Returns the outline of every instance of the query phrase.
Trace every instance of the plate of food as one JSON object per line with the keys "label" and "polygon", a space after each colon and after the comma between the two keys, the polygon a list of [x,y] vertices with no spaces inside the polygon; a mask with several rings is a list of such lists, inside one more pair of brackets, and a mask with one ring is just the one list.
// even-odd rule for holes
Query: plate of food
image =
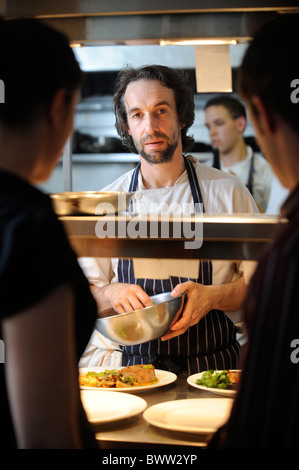
{"label": "plate of food", "polygon": [[81,390],[81,400],[88,419],[92,423],[103,424],[117,421],[135,416],[143,412],[147,406],[147,402],[140,397],[128,394],[103,392],[100,395],[87,390]]}
{"label": "plate of food", "polygon": [[241,370],[208,370],[203,372],[194,374],[188,377],[187,380],[188,384],[196,388],[214,393],[220,395],[229,397],[233,397],[236,393],[237,388],[240,378],[241,374]]}
{"label": "plate of food", "polygon": [[136,392],[145,391],[170,384],[175,381],[176,381],[177,377],[174,373],[167,371],[156,369],[150,364],[148,365],[137,365],[124,367],[122,368],[108,369],[101,367],[97,367],[79,368],[79,385],[82,390],[112,391],[125,392]]}

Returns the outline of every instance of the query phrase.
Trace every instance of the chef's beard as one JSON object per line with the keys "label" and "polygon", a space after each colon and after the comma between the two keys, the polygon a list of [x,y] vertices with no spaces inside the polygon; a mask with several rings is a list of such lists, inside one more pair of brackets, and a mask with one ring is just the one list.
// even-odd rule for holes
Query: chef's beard
{"label": "chef's beard", "polygon": [[[142,157],[149,163],[155,164],[159,164],[166,163],[171,161],[179,142],[179,138],[177,137],[173,142],[168,143],[167,147],[165,150],[157,151],[153,151],[149,153],[146,152],[143,147],[139,148],[138,147],[135,142],[135,147],[136,147],[140,156]],[[155,135],[155,137],[159,137],[159,135]],[[164,135],[160,135],[161,137],[165,137]],[[151,140],[148,137],[147,140]]]}

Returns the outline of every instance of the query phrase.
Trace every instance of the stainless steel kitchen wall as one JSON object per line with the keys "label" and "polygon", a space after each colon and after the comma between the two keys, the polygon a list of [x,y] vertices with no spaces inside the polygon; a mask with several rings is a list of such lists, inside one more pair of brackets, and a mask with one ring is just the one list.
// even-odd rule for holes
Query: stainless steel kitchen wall
{"label": "stainless steel kitchen wall", "polygon": [[269,19],[273,14],[298,11],[298,2],[294,0],[249,0],[245,3],[238,0],[186,0],[182,4],[181,0],[151,0],[151,2],[139,0],[116,0],[112,1],[98,0],[10,0],[6,2],[6,17],[13,17],[28,16],[42,18],[65,32],[72,41],[88,43],[93,44],[97,42],[103,44],[158,44],[161,39],[208,37],[232,37],[237,38],[242,42],[247,41],[261,24]]}

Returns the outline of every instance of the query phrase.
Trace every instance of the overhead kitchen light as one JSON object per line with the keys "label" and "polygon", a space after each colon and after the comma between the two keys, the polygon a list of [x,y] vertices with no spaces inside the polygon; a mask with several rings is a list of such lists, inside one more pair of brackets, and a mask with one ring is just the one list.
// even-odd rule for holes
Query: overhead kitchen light
{"label": "overhead kitchen light", "polygon": [[183,39],[171,40],[160,40],[159,44],[161,45],[159,46],[174,45],[194,46],[201,45],[237,45],[238,43],[237,39],[227,38],[215,38],[211,39],[189,39],[181,40]]}
{"label": "overhead kitchen light", "polygon": [[79,48],[83,47],[83,44],[81,43],[71,42],[70,45],[71,48]]}

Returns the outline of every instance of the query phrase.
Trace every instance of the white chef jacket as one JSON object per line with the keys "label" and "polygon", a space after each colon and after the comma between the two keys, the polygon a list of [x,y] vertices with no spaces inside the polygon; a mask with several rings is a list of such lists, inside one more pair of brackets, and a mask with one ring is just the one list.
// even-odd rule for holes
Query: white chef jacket
{"label": "white chef jacket", "polygon": [[275,215],[279,215],[281,207],[286,200],[289,194],[289,190],[283,186],[276,176],[275,176],[272,181],[271,190],[268,202],[266,213],[268,214]]}
{"label": "white chef jacket", "polygon": [[[196,171],[204,203],[205,213],[210,215],[222,213],[230,214],[235,213],[241,214],[258,212],[257,207],[249,191],[241,182],[238,177],[225,173],[201,163],[195,157],[187,156],[193,163]],[[144,208],[152,208],[154,203],[158,214],[159,208],[166,204],[171,207],[171,204],[178,203],[182,206],[193,202],[187,171],[185,170],[172,187],[150,189],[146,189],[143,184],[141,172],[139,171],[136,191],[132,198],[134,212],[139,213],[144,212]],[[80,367],[94,366],[115,367],[120,366],[122,353],[118,345],[106,338],[95,330],[79,364]],[[98,287],[103,287],[113,282],[118,282],[117,273],[118,259],[96,258],[80,258],[79,261],[90,283]],[[213,267],[213,284],[218,285],[231,282],[244,274],[245,282],[248,282],[255,267],[255,263],[246,262],[236,263],[229,261],[212,261]],[[113,183],[105,187],[102,191],[121,191],[128,192],[132,176],[134,170],[130,170],[119,178]],[[241,320],[241,312],[227,312],[228,316],[236,323]],[[181,260],[179,262],[190,263],[190,260]]]}
{"label": "white chef jacket", "polygon": [[238,176],[245,185],[247,185],[249,176],[252,155],[254,155],[254,164],[253,185],[252,189],[254,198],[263,211],[266,211],[270,194],[272,180],[274,176],[271,166],[265,158],[260,153],[254,153],[251,147],[247,145],[247,154],[245,159],[236,163],[230,167],[224,166],[220,157],[220,169],[228,173],[233,173]]}

